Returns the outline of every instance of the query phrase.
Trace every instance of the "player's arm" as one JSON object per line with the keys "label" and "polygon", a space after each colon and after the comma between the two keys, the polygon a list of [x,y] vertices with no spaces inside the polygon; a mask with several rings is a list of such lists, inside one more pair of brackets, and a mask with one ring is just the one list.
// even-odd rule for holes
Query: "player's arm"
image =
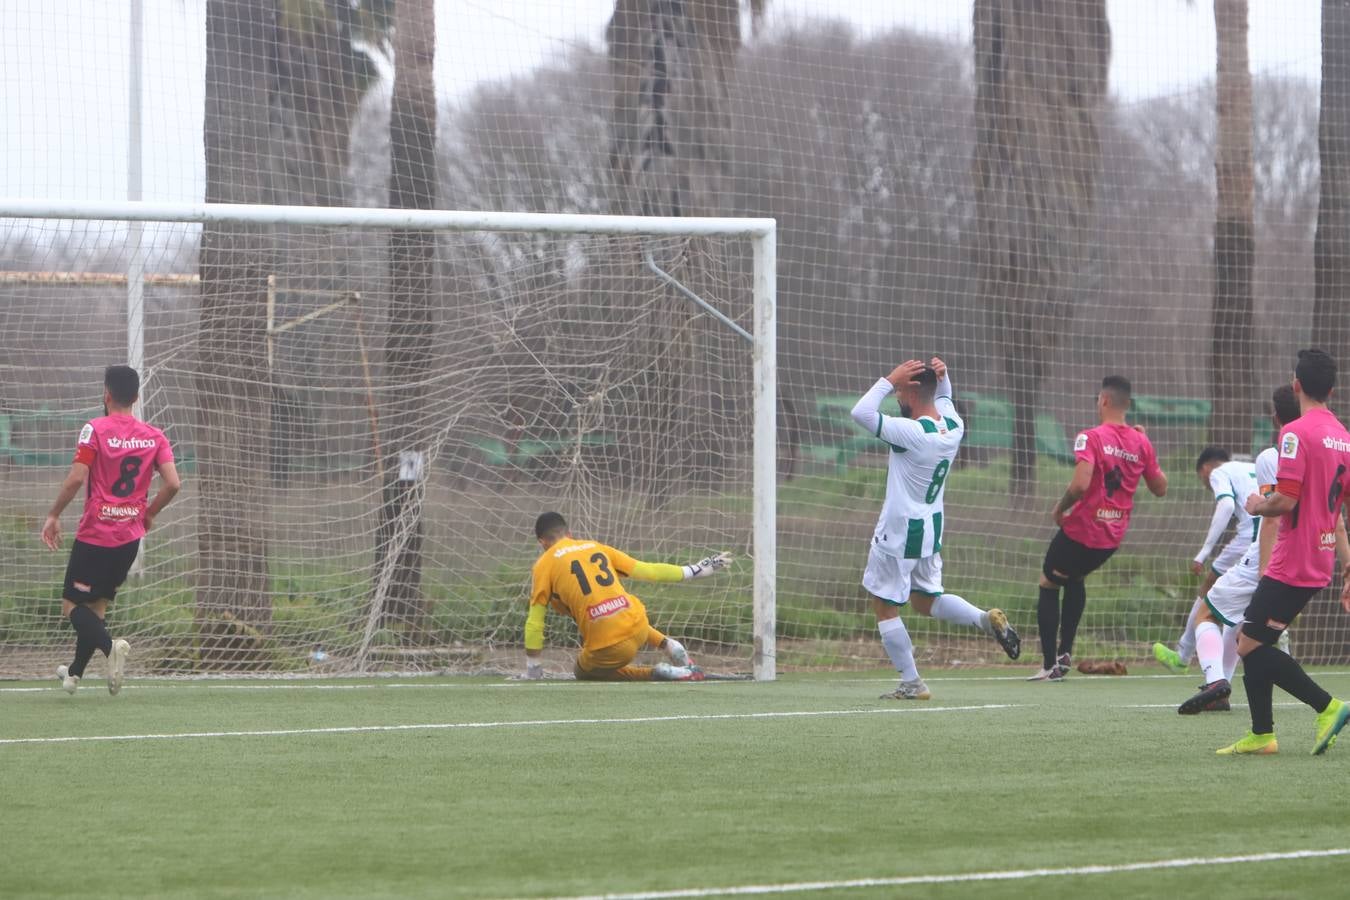
{"label": "player's arm", "polygon": [[61,542],[60,517],[62,513],[86,482],[89,472],[89,466],[85,463],[76,460],[72,465],[67,475],[61,484],[57,496],[49,510],[41,531],[42,540],[52,550],[59,550]]}
{"label": "player's arm", "polygon": [[525,677],[529,679],[538,679],[543,677],[542,654],[544,643],[546,615],[551,592],[551,586],[545,573],[536,571],[532,577],[530,604],[524,629],[524,643],[526,655],[526,668]]}
{"label": "player's arm", "polygon": [[1275,491],[1263,498],[1255,494],[1248,497],[1245,507],[1250,515],[1265,517],[1279,517],[1291,512],[1297,504],[1301,488],[1301,482],[1284,478],[1280,478],[1276,485]]}
{"label": "player's arm", "polygon": [[1258,533],[1258,575],[1264,576],[1278,538],[1278,523],[1260,523]]}
{"label": "player's arm", "polygon": [[1069,485],[1066,491],[1052,511],[1052,516],[1056,524],[1062,524],[1063,519],[1067,513],[1089,488],[1095,467],[1094,462],[1090,459],[1079,458]]}
{"label": "player's arm", "polygon": [[645,562],[615,550],[611,555],[613,564],[621,575],[643,581],[654,582],[679,582],[718,573],[726,569],[730,564],[732,557],[730,553],[725,551],[705,557],[697,562],[685,565]]}
{"label": "player's arm", "polygon": [[961,421],[953,400],[954,395],[948,367],[942,359],[935,356],[930,360],[929,365],[935,372],[938,378],[934,399],[934,403],[942,415]]}
{"label": "player's arm", "polygon": [[[1156,451],[1150,441],[1147,445],[1147,462],[1143,474],[1143,479],[1150,493],[1159,498],[1165,496],[1168,486],[1167,478],[1157,461]],[[1145,428],[1141,425],[1136,425],[1135,429],[1146,436]]]}
{"label": "player's arm", "polygon": [[143,517],[143,523],[147,532],[152,526],[154,520],[181,490],[181,481],[173,461],[157,464],[157,471],[160,478],[160,486],[153,500],[147,508]]}
{"label": "player's arm", "polygon": [[1346,613],[1350,613],[1350,542],[1347,538],[1346,527],[1343,514],[1337,516],[1336,547],[1337,555],[1342,567],[1343,588],[1341,598],[1342,606]]}
{"label": "player's arm", "polygon": [[1198,575],[1200,568],[1209,557],[1222,534],[1234,515],[1236,510],[1235,497],[1231,494],[1223,494],[1217,497],[1213,514],[1203,546],[1194,559],[1195,570]]}
{"label": "player's arm", "polygon": [[898,366],[886,377],[878,380],[859,400],[851,412],[852,417],[859,425],[878,438],[894,447],[907,448],[918,446],[922,443],[922,429],[910,420],[886,416],[880,413],[880,405],[887,396],[901,386],[909,384],[925,365],[917,360],[910,360]]}

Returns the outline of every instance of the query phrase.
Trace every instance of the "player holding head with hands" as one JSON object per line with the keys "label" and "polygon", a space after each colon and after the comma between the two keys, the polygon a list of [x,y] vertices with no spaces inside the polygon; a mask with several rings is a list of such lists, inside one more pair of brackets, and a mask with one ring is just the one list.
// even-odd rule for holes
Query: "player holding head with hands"
{"label": "player holding head with hands", "polygon": [[1085,577],[1103,565],[1119,547],[1129,527],[1134,494],[1141,477],[1155,497],[1165,495],[1168,481],[1158,464],[1154,449],[1142,429],[1127,424],[1126,418],[1131,402],[1131,383],[1121,375],[1104,377],[1097,398],[1098,425],[1077,435],[1074,446],[1076,465],[1068,490],[1052,510],[1052,518],[1059,527],[1045,554],[1039,586],[1038,621],[1044,666],[1028,680],[1061,681],[1069,672],[1073,642],[1086,604]]}
{"label": "player holding head with hands", "polygon": [[[1326,406],[1337,381],[1335,362],[1323,351],[1312,349],[1298,352],[1293,387],[1301,408],[1300,418],[1282,428],[1277,444],[1279,459],[1275,491],[1268,496],[1249,498],[1246,508],[1251,515],[1280,520],[1271,558],[1246,610],[1237,647],[1244,669],[1244,682],[1251,715],[1251,732],[1217,754],[1271,754],[1278,751],[1273,722],[1273,687],[1278,686],[1312,708],[1317,714],[1312,752],[1316,756],[1330,747],[1350,717],[1350,705],[1334,698],[1308,676],[1299,664],[1274,644],[1311,599],[1331,582],[1342,524],[1344,495],[1350,487],[1350,434]],[[1350,613],[1349,589],[1342,596],[1342,606]]]}
{"label": "player holding head with hands", "polygon": [[[644,605],[625,588],[619,577],[655,582],[677,582],[723,572],[732,560],[729,553],[714,554],[688,566],[642,562],[608,545],[574,538],[562,514],[545,511],[535,522],[535,536],[543,552],[533,567],[530,604],[524,631],[527,679],[543,678],[542,654],[546,614],[549,607],[574,619],[583,644],[574,668],[577,680],[612,681],[669,681],[702,680],[702,671],[691,661],[685,648],[650,625]],[[642,648],[664,649],[671,662],[639,667],[632,663]]]}
{"label": "player holding head with hands", "polygon": [[[57,673],[66,692],[74,694],[96,649],[108,658],[107,675],[109,693],[120,692],[129,645],[126,639],[112,640],[105,625],[108,604],[112,602],[137,555],[142,537],[181,487],[170,444],[162,431],[136,418],[133,411],[139,396],[139,373],[126,365],[107,366],[104,377],[104,415],[85,424],[78,438],[74,461],[41,528],[42,541],[53,551],[61,548],[60,515],[82,487],[86,489],[85,503],[66,570],[61,609],[77,635],[73,662],[58,667]],[[153,474],[159,473],[161,485],[152,502],[147,500]]]}
{"label": "player holding head with hands", "polygon": [[[964,433],[964,425],[953,404],[951,382],[944,362],[935,356],[928,364],[910,359],[874,384],[852,409],[852,418],[890,448],[885,497],[872,540],[862,584],[871,595],[883,646],[900,676],[900,685],[882,699],[930,699],[931,693],[918,673],[911,640],[899,612],[905,605],[911,605],[923,615],[981,630],[996,640],[1012,660],[1020,655],[1020,638],[1000,609],[981,610],[961,597],[944,591],[940,550],[944,531],[944,486]],[[883,399],[895,391],[903,412],[901,417],[885,416],[879,411]]]}

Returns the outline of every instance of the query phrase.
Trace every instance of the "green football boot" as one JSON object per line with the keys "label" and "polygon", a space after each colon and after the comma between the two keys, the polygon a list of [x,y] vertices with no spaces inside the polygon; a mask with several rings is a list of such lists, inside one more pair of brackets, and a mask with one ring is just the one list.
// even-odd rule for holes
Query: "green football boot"
{"label": "green football boot", "polygon": [[1229,746],[1217,750],[1215,755],[1241,755],[1245,754],[1258,755],[1269,755],[1279,753],[1275,733],[1263,734],[1256,734],[1249,731],[1246,736]]}
{"label": "green football boot", "polygon": [[1189,665],[1182,662],[1178,653],[1160,642],[1153,643],[1153,655],[1158,662],[1174,674],[1185,674],[1189,669]]}
{"label": "green football boot", "polygon": [[1338,699],[1333,699],[1326,709],[1318,715],[1315,721],[1316,729],[1316,739],[1311,755],[1321,755],[1335,743],[1338,734],[1350,719],[1350,705]]}

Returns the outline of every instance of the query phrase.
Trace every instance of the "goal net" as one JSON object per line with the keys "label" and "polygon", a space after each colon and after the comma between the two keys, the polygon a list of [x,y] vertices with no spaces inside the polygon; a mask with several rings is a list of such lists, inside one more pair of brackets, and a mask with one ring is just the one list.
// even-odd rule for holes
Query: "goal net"
{"label": "goal net", "polygon": [[[1,548],[0,656],[5,672],[33,674],[56,664],[71,643],[58,603],[65,555],[43,549],[35,530],[70,460],[79,427],[100,412],[102,367],[142,345],[142,414],[170,437],[186,488],[147,537],[139,565],[113,604],[112,628],[132,642],[138,667],[153,673],[239,672],[519,671],[538,513],[560,510],[578,535],[613,544],[641,559],[686,563],[725,549],[737,558],[728,576],[680,585],[634,585],[656,627],[684,641],[708,669],[773,677],[771,594],[762,593],[757,641],[755,576],[772,579],[772,223],[761,220],[673,220],[423,213],[421,229],[386,227],[402,215],[393,211],[327,210],[242,208],[253,220],[186,210],[173,220],[127,223],[113,204],[94,219],[8,219],[0,257],[26,253],[35,270],[4,275],[0,351],[5,366],[0,501],[8,515]],[[137,261],[144,285],[128,293],[126,277],[50,270],[42,256],[72,237]],[[568,673],[577,629],[564,617],[550,616],[550,669]],[[388,251],[395,240],[424,242],[420,271]],[[758,434],[770,477],[753,477]],[[756,551],[756,514],[769,541],[769,557]],[[127,298],[139,293],[143,311],[128,313]],[[78,519],[78,500],[64,519],[69,533]]]}

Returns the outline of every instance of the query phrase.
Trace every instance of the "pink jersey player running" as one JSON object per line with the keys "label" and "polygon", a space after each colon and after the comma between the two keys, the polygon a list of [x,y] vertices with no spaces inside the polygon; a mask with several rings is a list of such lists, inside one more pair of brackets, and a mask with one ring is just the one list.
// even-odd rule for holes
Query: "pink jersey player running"
{"label": "pink jersey player running", "polygon": [[[108,658],[108,687],[111,695],[119,692],[129,648],[127,640],[112,640],[105,625],[107,606],[116,595],[138,553],[141,539],[180,487],[170,443],[159,429],[136,418],[132,411],[139,394],[139,374],[129,366],[110,366],[105,370],[104,391],[105,416],[88,421],[79,434],[74,460],[42,527],[41,538],[52,551],[61,545],[60,515],[82,487],[86,487],[85,505],[68,562],[63,588],[63,615],[68,618],[77,636],[74,660],[56,670],[66,692],[74,693],[95,650],[101,650]],[[148,503],[150,482],[157,471],[162,483],[153,501]]]}
{"label": "pink jersey player running", "polygon": [[[1350,717],[1350,705],[1334,698],[1308,676],[1299,663],[1274,644],[1311,599],[1330,583],[1335,566],[1337,534],[1346,492],[1350,487],[1350,434],[1326,406],[1336,381],[1336,364],[1321,350],[1303,350],[1298,353],[1293,386],[1302,414],[1282,429],[1277,444],[1279,459],[1275,491],[1266,497],[1252,496],[1245,506],[1253,516],[1279,517],[1279,527],[1269,563],[1247,606],[1238,642],[1251,718],[1251,731],[1235,743],[1217,751],[1219,755],[1277,753],[1273,719],[1273,688],[1277,685],[1317,712],[1312,753],[1317,756],[1330,747]],[[1350,613],[1350,592],[1342,595],[1342,605]],[[1222,688],[1206,686],[1201,694]]]}
{"label": "pink jersey player running", "polygon": [[[1119,547],[1129,527],[1134,494],[1141,477],[1154,495],[1161,497],[1167,490],[1167,479],[1158,464],[1153,447],[1142,430],[1125,423],[1132,396],[1130,382],[1122,376],[1114,375],[1104,378],[1096,401],[1100,424],[1077,435],[1074,448],[1077,463],[1070,486],[1051,514],[1060,529],[1049,544],[1042,566],[1037,616],[1044,664],[1028,681],[1061,681],[1069,671],[1074,638],[1086,604],[1085,577],[1103,565]],[[1062,616],[1060,597],[1063,590]]]}

